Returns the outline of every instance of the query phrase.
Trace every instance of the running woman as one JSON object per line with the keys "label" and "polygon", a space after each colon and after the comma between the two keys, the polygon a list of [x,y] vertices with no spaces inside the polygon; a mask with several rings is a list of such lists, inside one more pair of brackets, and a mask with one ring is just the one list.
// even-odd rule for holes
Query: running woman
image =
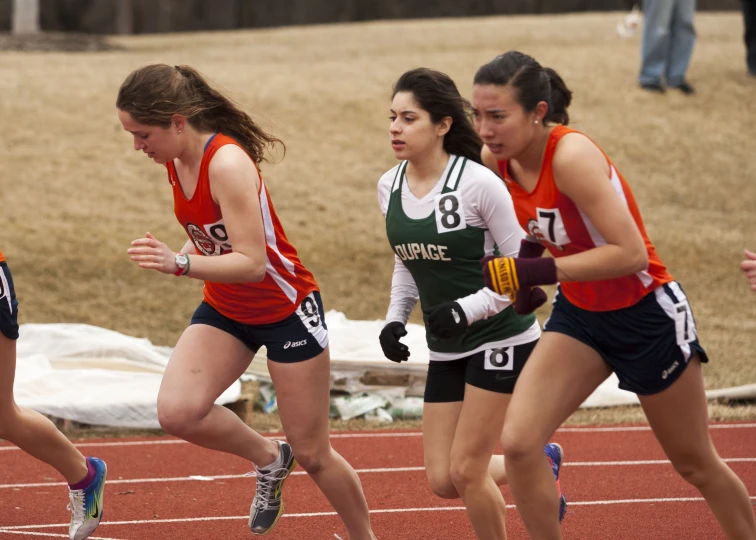
{"label": "running woman", "polygon": [[0,251],[0,439],[7,440],[32,456],[52,466],[66,479],[69,489],[69,508],[71,515],[69,530],[69,540],[84,540],[92,534],[101,521],[103,513],[103,499],[107,468],[102,460],[92,457],[85,457],[55,426],[51,421],[36,411],[20,407],[15,403],[13,391],[16,365],[16,341],[19,336],[19,328],[17,320],[18,306],[13,280],[4,255]]}
{"label": "running woman", "polygon": [[[158,420],[165,431],[197,445],[247,458],[255,465],[257,476],[256,493],[250,509],[249,528],[258,535],[269,533],[283,513],[282,484],[298,462],[307,471],[346,525],[350,539],[373,540],[366,500],[354,469],[330,446],[328,431],[330,364],[327,330],[318,286],[284,233],[258,168],[266,148],[281,141],[264,132],[248,115],[212,86],[192,67],[154,64],[133,71],[121,85],[116,103],[122,127],[132,135],[134,148],[165,167],[174,198],[174,214],[190,238],[178,253],[149,233],[133,241],[128,255],[143,268],[204,281],[204,298],[178,342],[166,368],[158,398]],[[269,372],[276,390],[280,417],[288,443],[265,438],[243,423],[231,410],[214,404],[219,395],[244,373],[259,347],[267,347]]]}
{"label": "running woman", "polygon": [[[524,235],[516,219],[510,195],[500,180],[480,163],[481,142],[469,120],[470,106],[447,75],[421,67],[404,73],[394,85],[389,128],[392,147],[400,163],[382,176],[378,185],[379,204],[386,221],[387,236],[395,256],[390,305],[380,340],[385,355],[392,361],[406,361],[410,350],[398,340],[406,334],[405,325],[419,298],[423,313],[430,356],[423,411],[423,437],[425,470],[432,491],[442,498],[462,498],[477,536],[488,540],[506,539],[505,516],[506,506],[498,486],[507,482],[503,456],[492,455],[498,442],[507,409],[517,378],[542,331],[534,315],[516,315],[508,298],[483,287],[480,259],[490,253],[517,255]],[[562,449],[554,443],[545,447],[558,480]],[[562,496],[562,508],[553,512],[562,519],[567,503]]]}
{"label": "running woman", "polygon": [[[509,51],[480,68],[474,78],[473,101],[476,128],[485,143],[481,160],[504,180],[511,193],[520,225],[528,231],[535,250],[548,250],[552,257],[527,259],[503,257],[483,259],[484,277],[493,290],[517,298],[517,305],[524,305],[540,284],[560,284],[543,335],[522,372],[508,411],[502,438],[512,493],[531,539],[560,539],[553,482],[540,449],[558,427],[613,371],[618,375],[620,388],[636,393],[654,434],[678,473],[702,493],[728,539],[756,539],[756,521],[746,487],[717,454],[708,432],[708,414],[701,364],[709,359],[699,342],[690,305],[682,287],[670,276],[645,231],[637,203],[625,179],[608,156],[588,136],[567,127],[571,93],[559,75],[521,52]],[[606,538],[606,529],[596,534]]]}

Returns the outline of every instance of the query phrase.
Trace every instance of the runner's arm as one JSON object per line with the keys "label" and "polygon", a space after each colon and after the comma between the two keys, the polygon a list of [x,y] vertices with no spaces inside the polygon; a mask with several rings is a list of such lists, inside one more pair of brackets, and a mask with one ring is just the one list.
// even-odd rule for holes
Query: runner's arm
{"label": "runner's arm", "polygon": [[[519,252],[521,240],[526,237],[517,220],[511,196],[502,180],[495,176],[487,174],[477,176],[475,186],[467,192],[472,198],[472,207],[477,209],[481,218],[490,232],[502,256],[516,257]],[[465,313],[469,324],[496,315],[511,305],[509,296],[498,294],[485,286],[481,278],[481,289],[472,295],[457,300]]]}
{"label": "runner's arm", "polygon": [[597,146],[583,135],[566,135],[558,145],[553,160],[554,177],[559,190],[573,201],[580,211],[585,214],[606,242],[605,245],[556,259],[558,281],[595,281],[627,276],[648,268],[648,253],[642,236],[627,206],[609,180],[609,172],[607,160]]}

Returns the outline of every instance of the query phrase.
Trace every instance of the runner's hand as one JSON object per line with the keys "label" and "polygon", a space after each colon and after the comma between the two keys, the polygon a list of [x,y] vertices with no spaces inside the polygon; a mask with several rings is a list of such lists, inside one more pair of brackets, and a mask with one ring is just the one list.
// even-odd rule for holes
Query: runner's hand
{"label": "runner's hand", "polygon": [[447,339],[462,335],[469,325],[466,316],[459,303],[455,301],[449,301],[441,304],[432,310],[427,319],[429,331],[436,336]]}
{"label": "runner's hand", "polygon": [[514,300],[518,290],[540,285],[553,284],[557,283],[557,273],[554,258],[540,258],[536,259],[486,256],[480,261],[486,286],[498,293],[507,295]]}
{"label": "runner's hand", "polygon": [[131,246],[127,251],[132,261],[137,262],[141,268],[149,269],[153,269],[166,274],[175,274],[178,270],[175,260],[176,253],[172,250],[164,243],[156,239],[151,233],[147,232],[145,237],[132,241]]}
{"label": "runner's hand", "polygon": [[530,288],[522,288],[517,292],[514,304],[514,311],[520,315],[526,315],[534,312],[535,310],[546,302],[548,298],[544,290],[537,286]]}
{"label": "runner's hand", "polygon": [[379,341],[384,354],[389,360],[396,362],[400,362],[408,360],[410,354],[408,346],[400,342],[399,338],[408,335],[404,324],[394,321],[385,325],[380,334]]}

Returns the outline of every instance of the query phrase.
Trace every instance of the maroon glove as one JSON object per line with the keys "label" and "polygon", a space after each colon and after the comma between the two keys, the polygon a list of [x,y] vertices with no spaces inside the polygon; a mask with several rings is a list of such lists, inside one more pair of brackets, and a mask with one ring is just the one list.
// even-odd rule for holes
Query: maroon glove
{"label": "maroon glove", "polygon": [[513,298],[520,289],[527,289],[539,285],[553,284],[557,283],[557,272],[554,258],[541,258],[535,259],[487,256],[480,261],[486,286],[500,294],[505,294]]}
{"label": "maroon glove", "polygon": [[[522,288],[517,291],[515,300],[513,304],[514,311],[521,315],[526,315],[532,313],[547,301],[548,297],[544,290],[536,286],[531,288]],[[535,242],[524,239],[521,242],[518,258],[540,258],[545,250],[545,246],[539,242]]]}

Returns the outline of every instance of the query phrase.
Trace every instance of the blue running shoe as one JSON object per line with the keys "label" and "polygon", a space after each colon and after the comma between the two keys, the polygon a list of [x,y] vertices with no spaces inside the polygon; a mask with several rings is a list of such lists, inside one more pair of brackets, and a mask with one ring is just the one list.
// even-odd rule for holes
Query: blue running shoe
{"label": "blue running shoe", "polygon": [[559,511],[559,519],[560,525],[565,516],[567,508],[567,500],[560,487],[559,476],[563,460],[563,449],[558,443],[550,443],[545,446],[544,451],[549,459],[555,479],[560,498]]}
{"label": "blue running shoe", "polygon": [[96,471],[95,477],[89,486],[81,490],[69,490],[70,503],[68,508],[71,512],[69,535],[70,540],[84,540],[92,534],[101,521],[103,512],[103,495],[108,466],[102,460],[95,458],[88,458],[90,463],[95,467]]}

